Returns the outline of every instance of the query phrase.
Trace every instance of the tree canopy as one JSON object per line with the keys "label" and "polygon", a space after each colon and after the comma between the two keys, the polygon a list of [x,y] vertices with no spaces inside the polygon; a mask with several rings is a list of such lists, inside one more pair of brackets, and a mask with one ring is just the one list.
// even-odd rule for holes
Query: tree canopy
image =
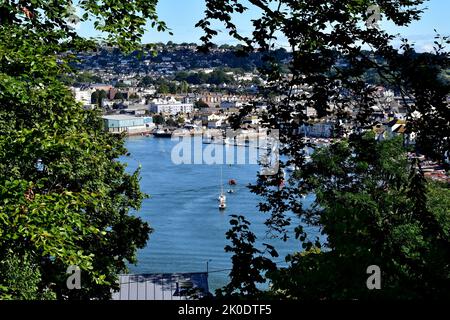
{"label": "tree canopy", "polygon": [[[272,281],[272,290],[282,297],[328,299],[358,299],[368,297],[448,297],[450,293],[448,214],[448,196],[442,187],[425,181],[419,160],[405,155],[409,148],[443,164],[445,151],[449,149],[449,112],[447,100],[450,86],[443,76],[449,65],[448,37],[437,35],[433,52],[420,54],[406,39],[402,39],[400,48],[394,46],[395,36],[366,22],[370,19],[369,6],[378,5],[383,20],[398,26],[406,26],[421,17],[423,0],[404,1],[326,0],[275,1],[249,0],[247,7],[234,0],[207,1],[204,18],[196,24],[204,30],[202,51],[208,52],[218,31],[211,26],[217,22],[222,23],[232,36],[242,43],[242,55],[257,51],[263,53],[265,64],[258,70],[267,83],[259,93],[268,106],[263,122],[269,130],[279,130],[281,148],[279,152],[289,160],[280,166],[293,165],[298,168],[283,188],[278,187],[284,179],[282,171],[273,176],[258,175],[258,184],[250,188],[265,200],[259,204],[260,211],[267,215],[266,224],[269,231],[285,240],[295,236],[302,244],[304,250],[286,257],[291,266],[266,274]],[[373,107],[377,105],[377,83],[367,83],[367,74],[377,75],[405,100],[412,99],[414,103],[407,104],[407,127],[403,141],[394,140],[378,143],[373,136],[367,135],[367,128],[373,124]],[[322,119],[333,122],[334,135],[342,140],[324,149],[318,149],[299,134],[302,128]],[[250,36],[241,34],[234,20],[237,15],[250,10],[257,10],[262,14],[253,20],[253,31]],[[288,42],[292,56],[288,73],[283,72],[274,54],[278,41]],[[383,290],[368,290],[366,268],[371,265],[378,265],[382,271]],[[248,104],[232,121],[237,128],[254,107]],[[293,234],[288,232],[292,212],[302,220]],[[306,226],[319,227],[326,241],[308,233]],[[304,196],[315,194],[313,207],[304,207]],[[317,149],[311,163],[305,156],[305,147]],[[440,205],[434,197],[437,193],[447,197]],[[236,257],[233,268],[247,268]],[[225,291],[234,292],[229,286],[240,282],[232,275],[232,281]],[[415,145],[408,146],[412,133],[416,135]],[[307,115],[307,108],[313,108],[318,115]],[[241,275],[243,280],[248,281],[248,275]],[[252,278],[258,282],[260,278],[256,275]]]}
{"label": "tree canopy", "polygon": [[[61,81],[58,75],[74,73],[69,64],[75,57],[72,53],[93,48],[94,40],[81,38],[71,26],[72,1],[21,1],[9,0],[0,2],[0,298],[25,299],[55,298],[109,298],[112,288],[117,288],[117,275],[127,270],[127,264],[136,262],[136,249],[144,247],[151,229],[147,223],[131,214],[131,210],[138,210],[145,196],[139,189],[139,171],[127,174],[125,166],[116,159],[126,154],[123,137],[105,133],[99,112],[84,110]],[[105,32],[104,42],[129,50],[139,43],[147,22],[160,31],[167,29],[164,23],[158,20],[155,9],[156,1],[108,1],[82,0],[77,3],[84,11],[81,21],[93,20],[96,29]],[[82,271],[82,289],[68,291],[66,268],[71,265],[77,265]]]}

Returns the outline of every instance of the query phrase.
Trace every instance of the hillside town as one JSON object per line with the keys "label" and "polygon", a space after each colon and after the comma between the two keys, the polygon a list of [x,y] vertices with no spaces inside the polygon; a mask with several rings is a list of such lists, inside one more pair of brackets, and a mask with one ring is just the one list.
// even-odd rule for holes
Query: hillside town
{"label": "hillside town", "polygon": [[[349,300],[347,316],[368,301],[450,301],[450,30],[448,20],[450,1],[428,0],[245,0],[200,0],[178,1],[138,0],[0,0],[0,304],[11,305],[13,315],[41,305],[40,301],[81,301],[114,313],[119,300],[149,306],[146,313],[185,319],[281,318],[307,310],[317,313]],[[56,313],[60,303],[43,303],[42,314]],[[400,313],[416,313],[415,306],[398,304]],[[25,309],[10,301],[30,301]],[[128,317],[131,310],[118,306]]]}
{"label": "hillside town", "polygon": [[[225,46],[214,48],[209,56],[199,55],[194,44],[184,44],[178,45],[170,43],[166,45],[156,45],[157,55],[149,54],[141,58],[134,54],[125,56],[110,48],[104,48],[95,53],[80,53],[77,67],[83,71],[81,79],[72,80],[69,84],[76,100],[87,109],[100,108],[106,131],[117,134],[170,136],[177,128],[188,134],[203,133],[207,130],[226,130],[231,128],[230,117],[238,113],[243,106],[252,105],[254,110],[252,114],[243,119],[242,129],[259,130],[261,117],[267,108],[266,102],[259,94],[259,87],[266,83],[259,75],[256,67],[262,62],[256,53],[242,59],[233,58],[236,48]],[[414,99],[404,97],[383,86],[377,86],[375,93],[377,104],[371,108],[373,124],[365,129],[374,132],[377,140],[388,139],[402,134],[407,144],[414,145],[415,134],[406,132],[406,117],[408,105],[415,104]],[[297,134],[306,136],[313,141],[328,142],[335,137],[334,127],[335,119],[326,117],[318,118],[316,111],[308,106],[303,112],[312,120],[308,126],[303,126]],[[443,169],[427,162],[427,175],[435,179],[443,180],[448,179]],[[289,65],[289,53],[282,49],[277,53],[281,64]],[[348,110],[351,114],[357,111]],[[281,100],[282,96],[274,98]],[[345,65],[345,61],[339,62]]]}

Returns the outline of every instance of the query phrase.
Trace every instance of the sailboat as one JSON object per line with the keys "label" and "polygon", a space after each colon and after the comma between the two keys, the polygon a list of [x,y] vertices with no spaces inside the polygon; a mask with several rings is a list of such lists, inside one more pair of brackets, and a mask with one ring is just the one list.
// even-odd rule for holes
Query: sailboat
{"label": "sailboat", "polygon": [[218,198],[219,202],[219,208],[220,210],[224,210],[226,207],[226,196],[223,189],[223,169],[221,166],[221,177],[220,182],[221,188],[221,192]]}
{"label": "sailboat", "polygon": [[222,192],[224,191],[222,191],[218,198],[219,203],[221,201],[226,201],[226,195]]}
{"label": "sailboat", "polygon": [[226,202],[225,200],[221,200],[219,203],[219,210],[223,210],[226,209]]}

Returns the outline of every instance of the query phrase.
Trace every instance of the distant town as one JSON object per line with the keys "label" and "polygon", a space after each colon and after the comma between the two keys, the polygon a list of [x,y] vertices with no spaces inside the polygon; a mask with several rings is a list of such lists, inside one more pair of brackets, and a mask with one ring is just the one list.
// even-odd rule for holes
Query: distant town
{"label": "distant town", "polygon": [[[114,48],[103,47],[91,52],[77,53],[78,62],[73,66],[81,72],[75,77],[66,74],[61,78],[71,89],[77,102],[81,103],[86,109],[100,108],[106,131],[117,134],[170,136],[176,129],[183,129],[188,134],[204,133],[207,129],[226,130],[230,128],[230,116],[239,112],[240,108],[247,105],[253,105],[253,113],[243,120],[242,129],[259,130],[261,117],[267,108],[267,102],[258,91],[267,82],[258,74],[258,68],[264,65],[260,53],[254,52],[242,57],[236,54],[239,48],[226,45],[214,47],[208,55],[199,53],[195,44],[175,44],[170,42],[166,44],[155,44],[148,50],[137,51],[127,55]],[[406,133],[406,117],[408,104],[415,104],[414,99],[404,97],[385,86],[379,84],[374,94],[377,102],[372,114],[373,125],[365,128],[374,132],[377,140],[387,139],[399,135],[406,135],[406,143],[414,145],[415,133]],[[334,129],[335,119],[326,117],[318,118],[315,109],[307,107],[304,111],[311,120],[308,126],[303,126],[299,133],[311,139],[320,139],[325,143],[334,138]],[[289,78],[288,65],[290,61],[290,53],[282,48],[273,52],[282,70]],[[444,170],[436,164],[426,162],[426,175],[437,180],[448,180]],[[380,83],[375,75],[367,75],[367,82]],[[297,88],[299,93],[309,91],[305,88]],[[339,60],[342,67],[347,63],[343,60]],[[281,100],[283,96],[271,98]],[[351,114],[355,110],[346,110]]]}

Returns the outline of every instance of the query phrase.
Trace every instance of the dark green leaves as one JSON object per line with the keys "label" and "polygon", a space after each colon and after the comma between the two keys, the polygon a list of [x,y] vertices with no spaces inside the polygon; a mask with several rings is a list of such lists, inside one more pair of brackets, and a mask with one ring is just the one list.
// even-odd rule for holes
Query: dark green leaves
{"label": "dark green leaves", "polygon": [[[224,251],[233,253],[232,260],[233,264],[233,268],[230,274],[230,283],[222,289],[217,290],[217,295],[222,296],[230,297],[234,296],[252,298],[258,297],[261,293],[256,284],[265,282],[262,272],[273,271],[275,267],[274,263],[264,256],[264,252],[254,247],[256,236],[249,230],[250,222],[242,216],[231,215],[230,223],[232,227],[226,234],[227,239],[231,241],[232,245],[227,245]],[[263,244],[271,257],[279,256],[274,247],[268,244]]]}
{"label": "dark green leaves", "polygon": [[[93,42],[80,37],[70,25],[71,1],[1,1],[0,6],[0,262],[0,298],[59,298],[108,299],[116,285],[117,275],[126,272],[128,262],[136,262],[136,250],[145,246],[151,229],[147,223],[128,213],[133,209],[139,209],[145,196],[139,189],[139,171],[129,174],[125,172],[125,166],[115,160],[126,153],[122,136],[116,137],[105,133],[99,110],[86,111],[76,102],[68,88],[61,82],[63,74],[72,73],[69,63],[74,61],[74,52],[93,48]],[[167,30],[166,24],[158,20],[155,10],[156,1],[89,1],[78,1],[85,12],[80,20],[95,19],[100,30],[107,33],[109,42],[127,51],[139,43],[148,20],[154,21],[159,31]],[[79,265],[83,274],[82,289],[77,292],[66,290],[66,271],[68,265]],[[25,264],[24,271],[17,268],[18,261]],[[19,278],[31,273],[35,276],[20,280]],[[30,279],[29,285],[24,282]],[[10,270],[12,274],[5,276]]]}

